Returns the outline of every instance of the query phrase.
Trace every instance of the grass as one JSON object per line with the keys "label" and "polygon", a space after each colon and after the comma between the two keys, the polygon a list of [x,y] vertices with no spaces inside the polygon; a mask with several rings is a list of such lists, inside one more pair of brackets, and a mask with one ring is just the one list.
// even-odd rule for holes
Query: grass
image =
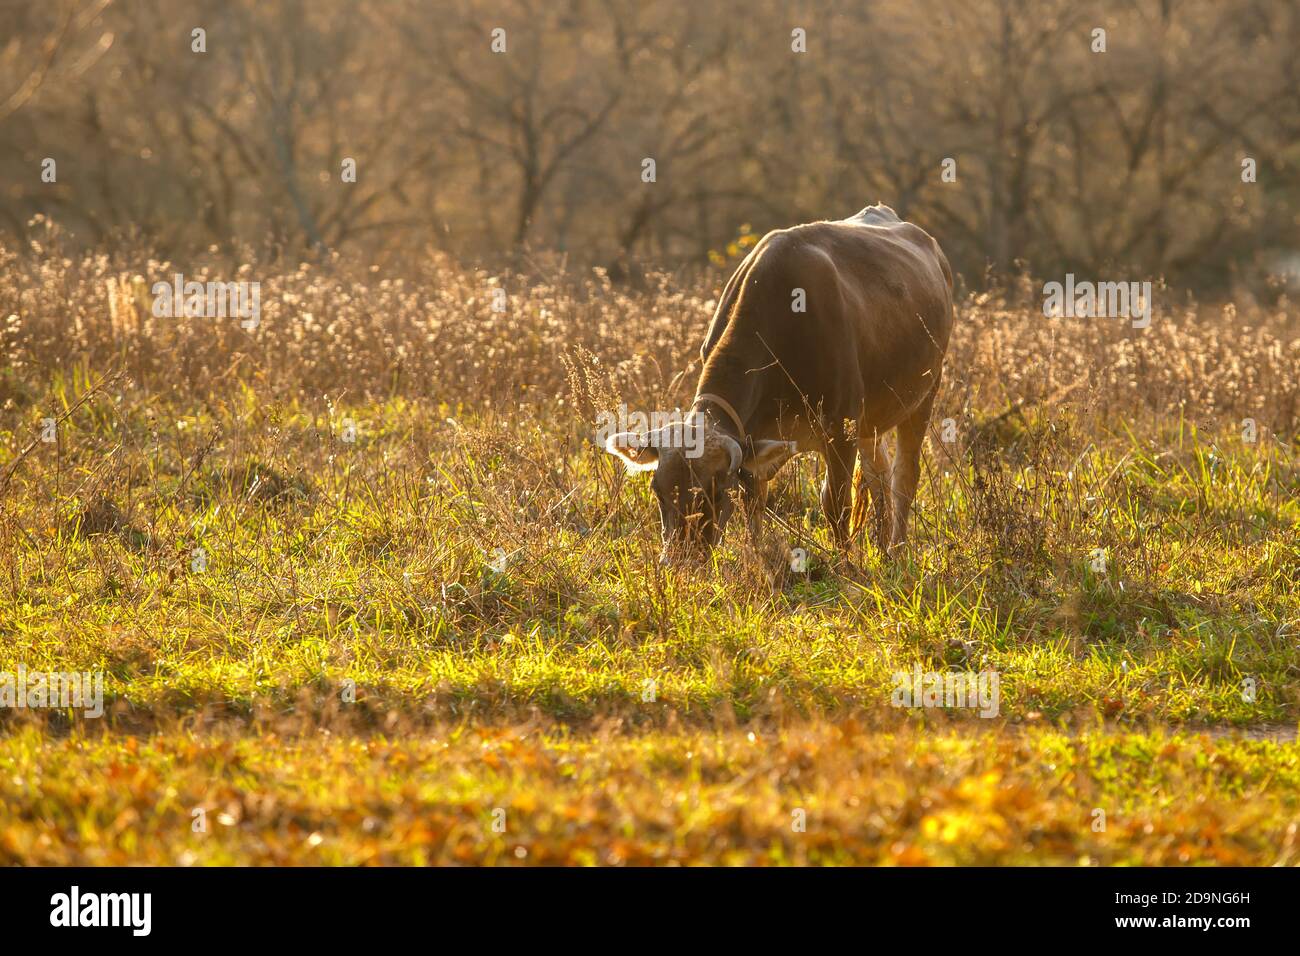
{"label": "grass", "polygon": [[987,731],[876,733],[849,722],[771,732],[738,730],[551,736],[526,728],[455,730],[420,736],[317,737],[291,740],[263,732],[235,737],[175,733],[145,738],[101,739],[53,748],[31,728],[10,737],[0,757],[7,815],[0,833],[0,860],[42,864],[562,864],[566,865],[729,864],[1296,864],[1300,755],[1294,746],[1178,735]]}
{"label": "grass", "polygon": [[[1260,311],[1234,340],[1227,312],[1198,327],[1173,321],[1138,339],[1122,328],[1054,327],[1008,297],[965,301],[905,555],[888,563],[866,548],[836,554],[818,510],[818,463],[800,457],[778,481],[765,534],[734,527],[705,568],[660,568],[649,487],[592,445],[594,411],[621,399],[671,409],[686,389],[668,370],[687,367],[715,276],[623,291],[597,280],[506,277],[516,296],[506,318],[485,313],[484,277],[452,269],[402,280],[265,271],[261,339],[210,319],[163,326],[103,282],[109,261],[12,256],[0,292],[10,364],[0,381],[0,540],[0,670],[103,670],[108,714],[98,722],[60,711],[0,710],[0,863],[1278,863],[1294,862],[1300,713],[1300,469],[1296,454],[1300,345],[1292,313]],[[996,670],[1002,697],[994,720],[962,708],[904,710],[891,706],[895,672]],[[53,443],[28,442],[71,408]],[[807,572],[790,571],[790,548],[810,553]],[[956,441],[939,438],[944,417],[956,424]],[[492,830],[493,809],[505,809],[505,833]]]}

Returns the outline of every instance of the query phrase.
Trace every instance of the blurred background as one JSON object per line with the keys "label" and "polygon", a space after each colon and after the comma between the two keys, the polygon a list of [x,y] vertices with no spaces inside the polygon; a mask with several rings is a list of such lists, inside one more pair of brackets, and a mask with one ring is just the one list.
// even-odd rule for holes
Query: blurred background
{"label": "blurred background", "polygon": [[[560,254],[571,264],[607,266],[617,278],[647,263],[671,267],[732,259],[767,228],[847,215],[880,200],[934,233],[971,288],[1007,273],[1124,278],[1155,275],[1207,295],[1276,297],[1300,286],[1300,8],[1294,0],[858,0],[852,3],[718,0],[0,0],[0,235],[23,236],[37,213],[53,219],[85,247],[107,246],[127,236],[173,258],[241,248],[292,262],[331,250],[377,262],[440,251],[468,263]],[[57,160],[57,182],[41,182],[44,158]],[[806,54],[792,51],[794,29],[806,30]],[[191,51],[195,27],[206,32],[206,53]],[[492,52],[492,30],[504,29],[506,53]],[[357,182],[340,181],[347,158],[356,160]],[[655,183],[641,181],[645,158],[655,159]],[[1257,182],[1241,181],[1247,158],[1255,160]],[[1093,52],[1096,28],[1105,29],[1105,53]],[[947,158],[955,160],[955,183],[941,177]]]}

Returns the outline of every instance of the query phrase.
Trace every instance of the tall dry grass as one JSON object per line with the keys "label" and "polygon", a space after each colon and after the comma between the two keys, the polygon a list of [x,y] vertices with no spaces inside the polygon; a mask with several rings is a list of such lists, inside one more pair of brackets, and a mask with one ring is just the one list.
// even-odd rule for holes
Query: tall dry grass
{"label": "tall dry grass", "polygon": [[[121,368],[137,386],[195,401],[237,379],[268,395],[348,396],[353,400],[406,396],[508,409],[518,402],[551,407],[576,400],[580,406],[619,398],[644,407],[669,407],[689,400],[698,366],[698,348],[726,274],[722,270],[645,274],[634,284],[618,284],[600,271],[568,272],[557,262],[533,262],[524,270],[493,272],[460,266],[439,255],[416,260],[403,275],[380,274],[365,264],[338,258],[290,267],[247,260],[232,270],[159,261],[140,248],[81,255],[65,253],[58,229],[42,220],[38,234],[22,247],[0,246],[0,411],[11,425],[36,398],[51,372],[80,365],[93,369]],[[1156,293],[1151,328],[1136,331],[1123,319],[1046,319],[1034,284],[1023,280],[996,291],[964,297],[945,369],[945,390],[936,416],[1004,423],[1031,406],[1069,403],[1115,422],[1157,417],[1222,428],[1252,417],[1261,430],[1289,443],[1300,427],[1300,309],[1284,298],[1272,307],[1201,304],[1167,289]],[[148,288],[178,272],[197,280],[260,282],[262,326],[250,334],[234,320],[154,318]],[[507,292],[504,312],[492,309],[496,289]]]}
{"label": "tall dry grass", "polygon": [[[107,719],[97,723],[54,711],[0,711],[0,801],[19,822],[0,833],[0,862],[318,863],[483,861],[602,862],[693,860],[828,862],[1284,862],[1294,853],[1295,744],[1111,734],[1097,724],[1238,726],[1272,734],[1300,713],[1296,454],[1300,385],[1300,330],[1294,306],[1223,308],[1160,292],[1149,330],[1118,320],[1047,320],[1027,279],[962,300],[907,553],[896,560],[829,546],[812,455],[798,457],[776,484],[766,538],[735,523],[707,574],[662,567],[649,491],[591,443],[595,413],[623,401],[645,410],[684,404],[723,270],[644,274],[631,284],[544,258],[498,273],[431,256],[389,273],[343,259],[289,267],[237,252],[234,265],[160,262],[129,242],[97,254],[71,254],[45,222],[27,245],[0,252],[0,669],[103,669]],[[1003,675],[1000,723],[973,733],[971,712],[902,713],[890,704],[894,673],[914,667],[992,669]],[[153,318],[148,288],[180,271],[188,278],[261,282],[261,326],[250,334],[235,320]],[[812,842],[790,834],[789,806],[850,807],[821,814]],[[512,806],[510,844],[474,827],[487,807]],[[206,804],[228,819],[201,841],[191,830],[190,808]],[[1098,836],[1089,811],[1149,797]],[[68,416],[54,444],[33,444],[45,417]],[[1257,446],[1232,438],[1246,416],[1258,421]],[[811,551],[807,574],[789,569],[789,547]],[[344,415],[361,421],[356,444],[339,438]],[[942,419],[953,418],[958,441],[941,440]],[[1245,675],[1258,681],[1258,698],[1241,696]],[[1087,562],[1096,547],[1108,555],[1104,572]],[[1180,833],[1218,833],[1188,848]]]}

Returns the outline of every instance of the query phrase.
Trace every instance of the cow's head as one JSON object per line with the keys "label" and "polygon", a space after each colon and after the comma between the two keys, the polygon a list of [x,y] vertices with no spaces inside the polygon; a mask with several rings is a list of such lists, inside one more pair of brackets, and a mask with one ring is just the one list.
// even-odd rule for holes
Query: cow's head
{"label": "cow's head", "polygon": [[774,440],[754,440],[750,450],[742,451],[741,443],[712,424],[705,424],[702,442],[682,442],[682,425],[670,425],[645,434],[625,432],[611,436],[606,443],[606,450],[621,457],[632,471],[653,471],[651,482],[659,507],[665,558],[678,553],[705,552],[717,543],[740,495],[752,496],[758,482],[768,480],[797,450],[794,442]]}

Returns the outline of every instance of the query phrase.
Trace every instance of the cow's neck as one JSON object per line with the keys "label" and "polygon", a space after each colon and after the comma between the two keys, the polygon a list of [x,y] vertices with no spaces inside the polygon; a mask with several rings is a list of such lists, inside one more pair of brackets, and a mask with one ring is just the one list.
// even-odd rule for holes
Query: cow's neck
{"label": "cow's neck", "polygon": [[[736,413],[743,430],[735,436],[739,441],[749,437],[754,427],[753,417],[760,400],[760,377],[755,363],[725,346],[735,343],[720,343],[705,363],[696,390],[696,395],[716,395],[726,401]],[[729,435],[738,429],[724,409],[718,408],[713,416]]]}

